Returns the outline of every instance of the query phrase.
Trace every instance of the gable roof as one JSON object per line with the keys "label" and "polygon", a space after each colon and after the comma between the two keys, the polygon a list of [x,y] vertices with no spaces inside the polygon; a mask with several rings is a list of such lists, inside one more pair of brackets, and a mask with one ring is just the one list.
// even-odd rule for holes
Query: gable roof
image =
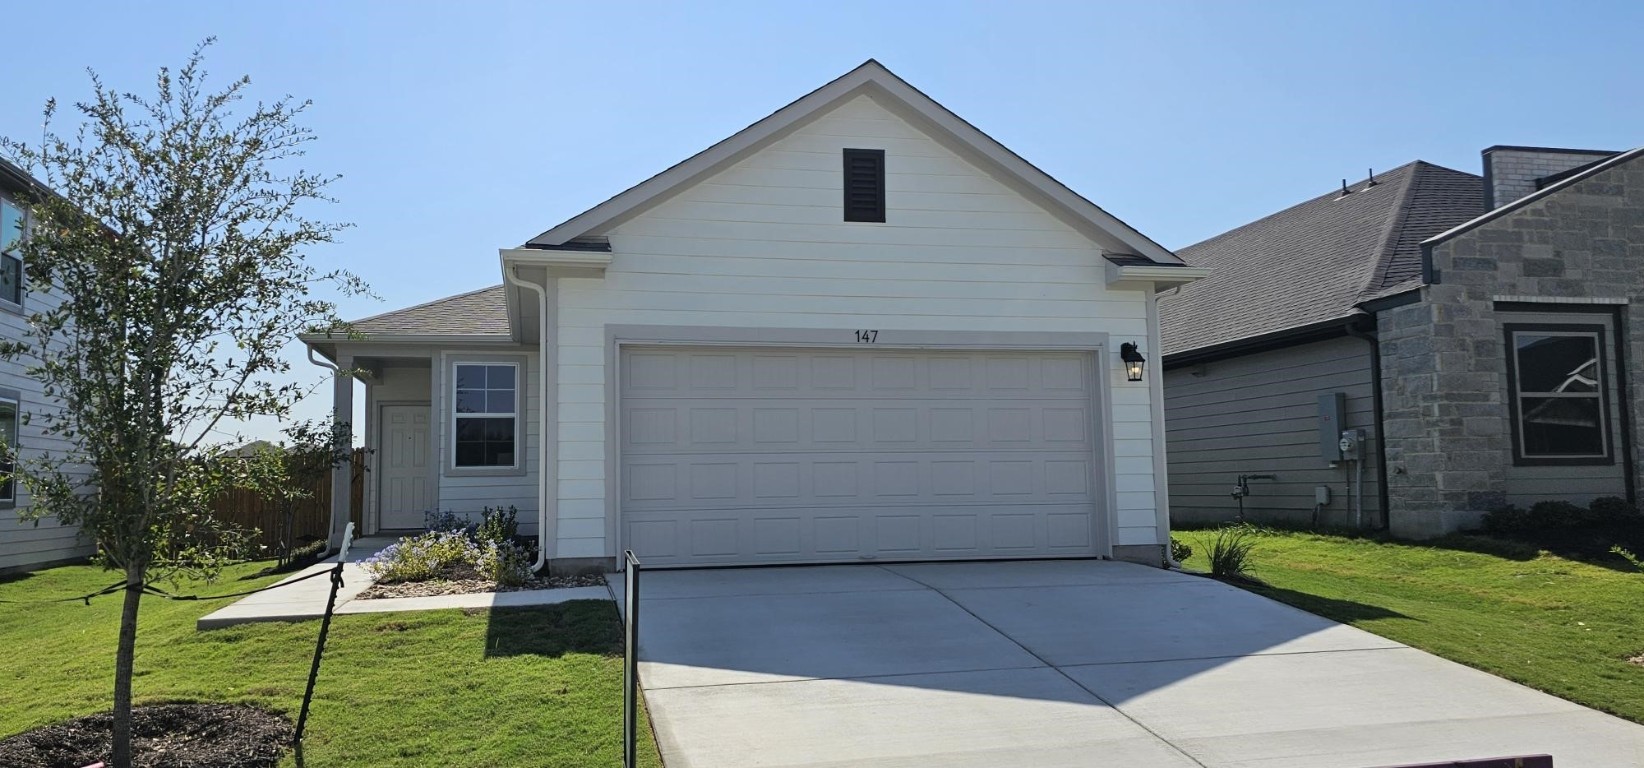
{"label": "gable roof", "polygon": [[778,140],[849,99],[867,93],[910,120],[967,159],[1043,205],[1047,210],[1114,253],[1143,256],[1156,263],[1181,264],[1179,257],[1045,173],[888,70],[872,59],[724,140],[526,242],[526,248],[557,248],[575,239],[605,234],[610,228],[661,203],[676,193],[726,168]]}
{"label": "gable roof", "polygon": [[1644,156],[1644,147],[1639,147],[1620,153],[1615,153],[1608,158],[1538,180],[1546,185],[1534,192],[1505,205],[1489,210],[1481,215],[1458,223],[1452,227],[1441,231],[1420,244],[1422,248],[1427,249],[1488,222],[1514,212],[1559,193],[1565,189],[1617,166],[1626,164]]}
{"label": "gable roof", "polygon": [[377,315],[352,322],[352,329],[360,333],[399,336],[491,336],[510,337],[510,331],[503,286],[497,285]]}
{"label": "gable roof", "polygon": [[1214,268],[1211,276],[1159,300],[1163,353],[1174,355],[1346,319],[1362,312],[1356,304],[1410,288],[1421,280],[1421,241],[1484,212],[1482,178],[1418,160],[1349,187],[1349,193],[1331,192],[1181,250],[1181,257],[1198,266]]}

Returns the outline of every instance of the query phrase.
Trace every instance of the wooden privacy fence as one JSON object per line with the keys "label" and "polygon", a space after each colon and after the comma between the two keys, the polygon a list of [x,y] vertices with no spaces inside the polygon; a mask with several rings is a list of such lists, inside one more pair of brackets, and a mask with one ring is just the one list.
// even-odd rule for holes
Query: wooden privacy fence
{"label": "wooden privacy fence", "polygon": [[[280,542],[278,536],[282,524],[283,504],[279,499],[268,497],[255,490],[231,489],[218,497],[213,503],[213,511],[218,519],[242,528],[255,528],[259,533],[251,542],[270,551],[276,550]],[[309,488],[309,496],[295,501],[293,543],[326,538],[332,500],[332,482],[329,474]],[[364,449],[355,449],[352,459],[352,476],[350,506],[350,518],[359,530],[362,523],[366,453]]]}

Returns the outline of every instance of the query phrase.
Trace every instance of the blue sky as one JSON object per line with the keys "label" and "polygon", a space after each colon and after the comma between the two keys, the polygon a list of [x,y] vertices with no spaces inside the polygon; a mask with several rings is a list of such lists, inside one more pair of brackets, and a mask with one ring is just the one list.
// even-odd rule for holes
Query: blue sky
{"label": "blue sky", "polygon": [[[872,57],[1057,178],[1170,248],[1185,246],[1377,170],[1418,159],[1477,173],[1480,149],[1496,143],[1622,149],[1644,144],[1644,60],[1635,54],[1644,3],[1475,2],[1067,2],[863,3],[354,2],[17,4],[5,13],[7,60],[0,133],[27,141],[39,134],[39,109],[49,96],[70,102],[88,93],[87,66],[119,89],[146,92],[159,65],[178,65],[201,38],[217,36],[208,68],[222,78],[248,73],[256,95],[312,98],[309,124],[320,134],[307,167],[342,176],[329,217],[354,224],[339,244],[311,254],[317,266],[344,266],[366,279],[383,300],[347,300],[344,316],[359,317],[499,282],[495,249],[515,245],[713,143]],[[320,417],[330,409],[328,387],[300,408],[303,417]],[[318,370],[300,362],[299,379],[318,382]],[[245,431],[262,438],[277,428],[264,422]]]}

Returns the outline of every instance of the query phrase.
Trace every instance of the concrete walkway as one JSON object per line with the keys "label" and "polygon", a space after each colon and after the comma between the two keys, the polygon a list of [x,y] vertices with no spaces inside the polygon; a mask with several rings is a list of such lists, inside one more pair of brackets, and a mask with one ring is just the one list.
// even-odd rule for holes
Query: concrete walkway
{"label": "concrete walkway", "polygon": [[[357,596],[372,584],[371,579],[360,563],[395,542],[395,538],[368,538],[355,541],[344,567],[344,586],[338,592],[335,615],[449,609],[481,609],[538,606],[585,599],[611,599],[607,587],[586,587],[508,592],[360,600]],[[330,589],[330,578],[322,575],[293,584],[307,575],[329,572],[338,560],[334,557],[296,573],[278,583],[291,585],[247,596],[197,620],[197,630],[207,630],[251,622],[317,620],[323,616]]]}
{"label": "concrete walkway", "polygon": [[1120,766],[1132,768],[1363,768],[1445,760],[1551,753],[1558,768],[1644,767],[1644,728],[1207,579],[1115,562],[1062,561],[647,572],[642,583],[641,678],[657,738],[668,768],[994,766]]}

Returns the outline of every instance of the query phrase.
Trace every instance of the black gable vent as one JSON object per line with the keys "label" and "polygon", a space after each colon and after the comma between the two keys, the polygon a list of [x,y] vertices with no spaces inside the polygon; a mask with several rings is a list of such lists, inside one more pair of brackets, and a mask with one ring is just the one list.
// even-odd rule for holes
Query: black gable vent
{"label": "black gable vent", "polygon": [[843,190],[844,220],[850,222],[885,222],[885,153],[883,149],[843,149]]}

